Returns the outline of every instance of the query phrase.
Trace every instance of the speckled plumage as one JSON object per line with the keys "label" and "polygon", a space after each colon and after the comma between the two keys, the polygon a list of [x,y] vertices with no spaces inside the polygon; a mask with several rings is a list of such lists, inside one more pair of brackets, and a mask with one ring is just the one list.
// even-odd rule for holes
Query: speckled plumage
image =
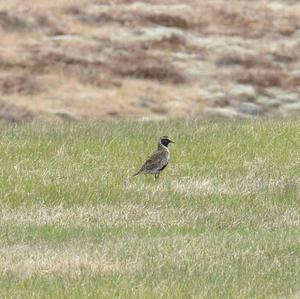
{"label": "speckled plumage", "polygon": [[146,161],[138,172],[134,174],[134,176],[138,175],[142,173],[147,174],[154,174],[156,179],[160,178],[159,177],[160,172],[168,165],[169,159],[170,156],[168,147],[169,143],[175,143],[166,136],[164,136],[160,138],[158,145],[157,150],[152,153],[152,154]]}

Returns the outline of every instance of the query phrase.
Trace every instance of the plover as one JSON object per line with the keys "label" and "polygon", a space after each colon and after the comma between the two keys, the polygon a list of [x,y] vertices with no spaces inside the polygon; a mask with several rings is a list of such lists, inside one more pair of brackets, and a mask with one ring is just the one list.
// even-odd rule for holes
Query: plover
{"label": "plover", "polygon": [[171,143],[175,143],[169,139],[168,136],[162,136],[159,141],[157,150],[151,155],[138,172],[134,174],[134,176],[138,175],[142,173],[147,174],[154,174],[155,178],[156,181],[157,179],[158,181],[160,172],[168,165],[170,155],[169,152],[168,145]]}

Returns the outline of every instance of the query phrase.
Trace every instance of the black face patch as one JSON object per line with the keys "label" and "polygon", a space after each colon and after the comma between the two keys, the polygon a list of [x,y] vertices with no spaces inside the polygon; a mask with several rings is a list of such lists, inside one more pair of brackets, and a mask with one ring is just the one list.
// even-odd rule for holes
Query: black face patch
{"label": "black face patch", "polygon": [[161,144],[167,147],[168,147],[168,146],[171,141],[169,139],[165,138],[164,138],[162,139],[161,140]]}

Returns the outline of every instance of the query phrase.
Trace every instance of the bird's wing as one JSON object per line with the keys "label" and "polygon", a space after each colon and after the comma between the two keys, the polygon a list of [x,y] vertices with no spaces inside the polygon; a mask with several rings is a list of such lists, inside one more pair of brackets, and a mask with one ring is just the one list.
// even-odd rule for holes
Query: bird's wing
{"label": "bird's wing", "polygon": [[144,171],[150,171],[155,169],[159,169],[161,168],[168,162],[164,152],[157,150],[148,158],[139,171],[138,174]]}

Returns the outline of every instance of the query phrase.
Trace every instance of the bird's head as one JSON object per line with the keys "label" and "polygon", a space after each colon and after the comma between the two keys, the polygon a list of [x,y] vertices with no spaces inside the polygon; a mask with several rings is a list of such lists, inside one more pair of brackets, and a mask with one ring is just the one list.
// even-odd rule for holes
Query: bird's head
{"label": "bird's head", "polygon": [[169,147],[167,146],[171,143],[175,143],[173,141],[168,138],[168,136],[162,136],[160,139],[160,144],[165,145],[163,146]]}

